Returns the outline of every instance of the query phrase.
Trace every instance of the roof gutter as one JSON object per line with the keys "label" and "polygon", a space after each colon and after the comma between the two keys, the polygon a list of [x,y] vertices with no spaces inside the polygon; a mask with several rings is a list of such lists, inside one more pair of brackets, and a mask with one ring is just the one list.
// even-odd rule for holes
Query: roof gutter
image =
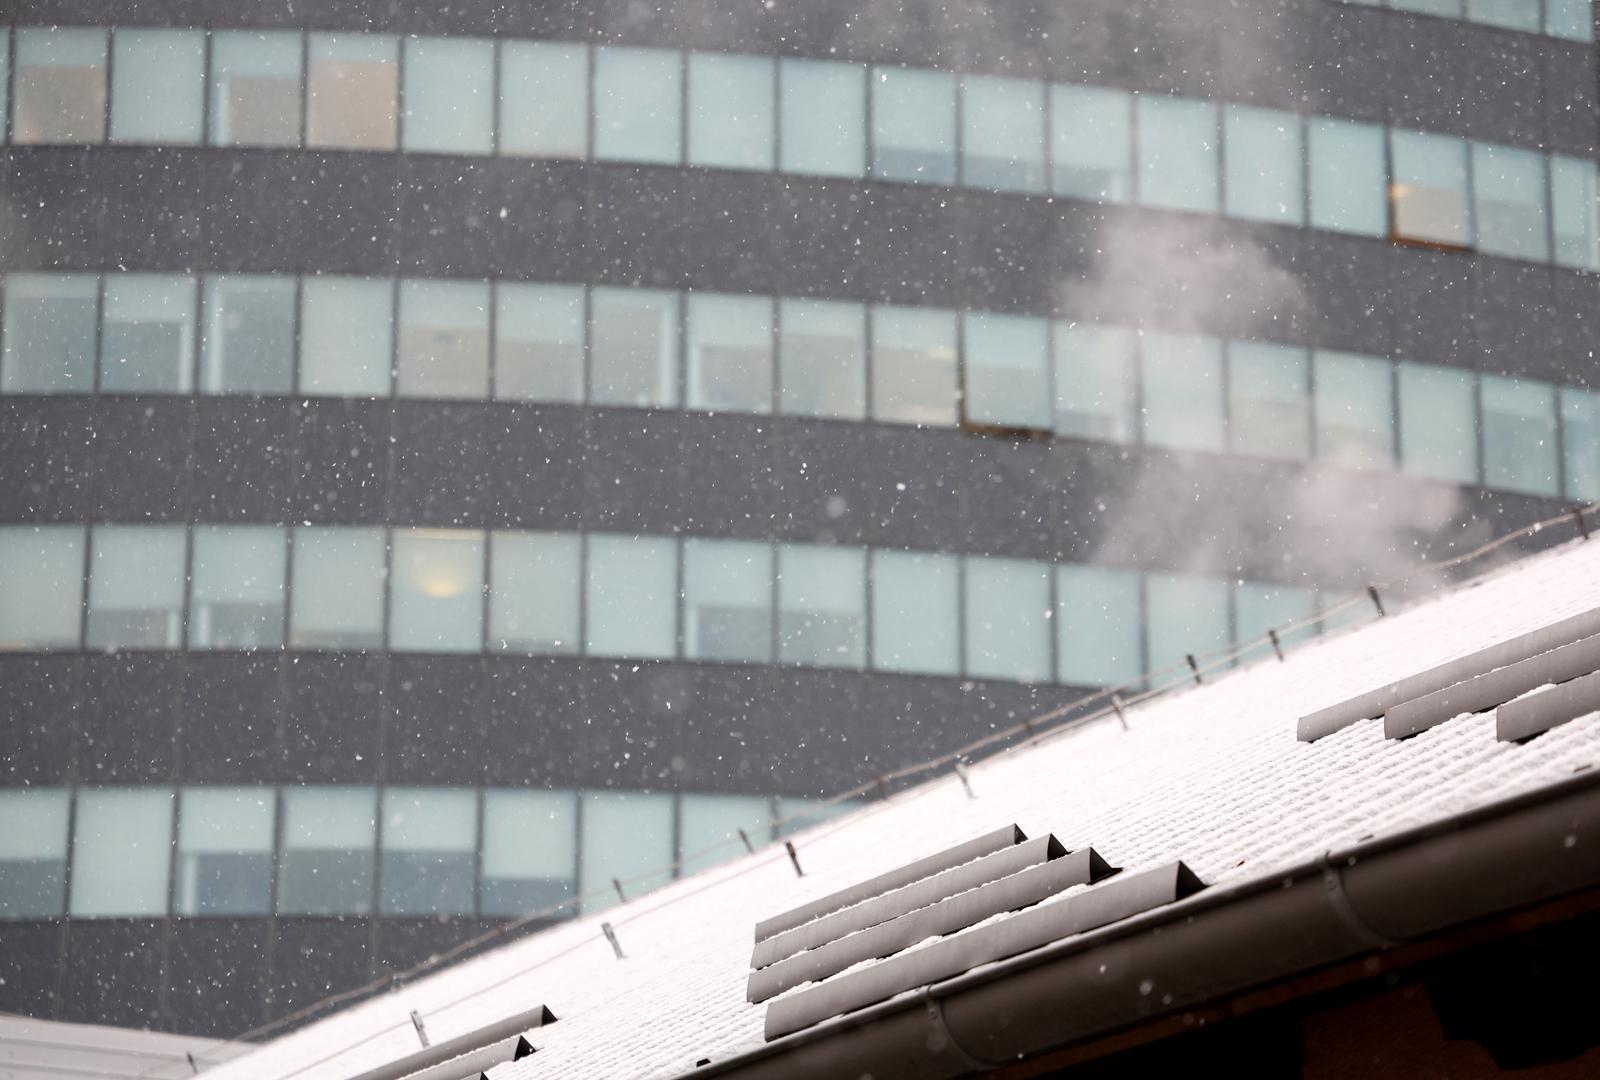
{"label": "roof gutter", "polygon": [[684,1074],[772,1080],[811,1080],[818,1077],[955,1078],[991,1070],[1346,960],[1600,885],[1600,771],[1586,771],[1562,783],[1386,838],[1365,842],[1263,879],[1217,888],[1093,932],[1053,943],[855,1012]]}

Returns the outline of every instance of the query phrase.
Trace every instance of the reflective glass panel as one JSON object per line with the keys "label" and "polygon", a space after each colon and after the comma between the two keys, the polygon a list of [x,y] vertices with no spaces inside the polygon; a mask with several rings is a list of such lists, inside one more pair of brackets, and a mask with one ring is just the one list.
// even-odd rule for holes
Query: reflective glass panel
{"label": "reflective glass panel", "polygon": [[0,389],[7,393],[88,393],[94,390],[94,367],[99,278],[91,274],[12,274],[4,278],[3,354],[0,358]]}
{"label": "reflective glass panel", "polygon": [[372,910],[373,871],[377,800],[373,787],[327,787],[285,788],[277,905],[279,914],[294,915],[368,914]]}
{"label": "reflective glass panel", "polygon": [[681,160],[681,121],[682,57],[676,50],[606,46],[594,49],[594,155],[601,159],[673,164]]}
{"label": "reflective glass panel", "polygon": [[865,414],[866,386],[865,347],[865,309],[862,305],[842,302],[783,299],[779,305],[780,330],[779,339],[779,411],[784,414],[861,420]]}
{"label": "reflective glass panel", "polygon": [[872,105],[873,175],[885,179],[948,184],[956,182],[956,83],[954,75],[934,71],[877,67],[872,69]]}
{"label": "reflective glass panel", "polygon": [[935,674],[958,674],[960,670],[960,560],[957,556],[880,550],[872,552],[873,666],[880,670]]}
{"label": "reflective glass panel", "polygon": [[588,538],[586,650],[595,655],[623,657],[670,657],[676,654],[677,542],[671,539],[591,534]]}
{"label": "reflective glass panel", "polygon": [[861,668],[865,661],[865,550],[782,544],[779,550],[779,658],[783,662],[825,667]]}
{"label": "reflective glass panel", "polygon": [[210,142],[217,145],[294,146],[300,143],[302,60],[302,35],[291,31],[218,31],[211,34]]}
{"label": "reflective glass panel", "polygon": [[1600,393],[1563,387],[1560,394],[1562,432],[1565,464],[1565,490],[1568,497],[1593,501],[1600,498]]}
{"label": "reflective glass panel", "polygon": [[923,425],[953,426],[957,420],[957,326],[955,313],[936,309],[878,306],[872,311],[872,387],[873,415],[876,420]]}
{"label": "reflective glass panel", "polygon": [[583,794],[580,893],[586,897],[583,908],[586,913],[604,910],[618,903],[612,884],[617,881],[630,899],[666,883],[672,877],[670,866],[674,859],[674,811],[672,795],[631,792],[600,792]]}
{"label": "reflective glass panel", "polygon": [[82,610],[85,531],[83,526],[55,525],[0,525],[0,652],[78,646]]}
{"label": "reflective glass panel", "polygon": [[105,140],[107,43],[104,29],[21,27],[16,32],[12,141],[19,144],[54,143],[91,144]]}
{"label": "reflective glass panel", "polygon": [[205,315],[202,324],[201,390],[206,393],[288,394],[293,388],[296,283],[292,276],[230,275],[207,275],[203,287]]}
{"label": "reflective glass panel", "polygon": [[314,34],[310,36],[306,143],[311,146],[387,150],[396,149],[399,50],[397,39],[388,35],[362,34]]}
{"label": "reflective glass panel", "polygon": [[[1240,582],[1235,585],[1234,597],[1237,626],[1235,638],[1240,644],[1267,638],[1269,629],[1280,631],[1280,645],[1288,646],[1302,642],[1318,631],[1315,623],[1288,633],[1285,628],[1306,618],[1316,611],[1316,595],[1313,589],[1301,586],[1274,583]],[[1273,651],[1269,640],[1256,645],[1249,653],[1241,655],[1240,660],[1254,659]]]}
{"label": "reflective glass panel", "polygon": [[663,290],[598,287],[591,290],[591,372],[590,399],[593,404],[674,407],[678,401],[678,294]]}
{"label": "reflective glass panel", "polygon": [[1407,473],[1470,484],[1478,479],[1475,378],[1471,372],[1445,367],[1401,362],[1399,366],[1401,464]]}
{"label": "reflective glass panel", "polygon": [[577,403],[584,399],[584,290],[582,286],[554,286],[496,283],[495,397],[504,400],[533,400]]}
{"label": "reflective glass panel", "polygon": [[1049,569],[1043,564],[1019,560],[992,558],[966,558],[965,563],[965,617],[966,671],[968,675],[1039,683],[1050,679],[1052,664],[1050,632],[1051,605]]}
{"label": "reflective glass panel", "polygon": [[761,413],[771,413],[773,398],[773,302],[770,298],[697,293],[688,296],[687,327],[688,353],[688,406],[699,409]]}
{"label": "reflective glass panel", "polygon": [[395,529],[392,535],[392,581],[390,623],[390,646],[396,650],[430,652],[477,652],[483,647],[484,545],[483,533],[440,529]]}
{"label": "reflective glass panel", "polygon": [[698,165],[751,170],[771,170],[774,159],[774,61],[770,58],[691,51],[688,60],[689,94],[689,163]]}
{"label": "reflective glass panel", "polygon": [[1325,119],[1309,119],[1308,128],[1310,192],[1310,224],[1317,228],[1371,236],[1386,236],[1388,229],[1387,181],[1383,129],[1380,125]]}
{"label": "reflective glass panel", "polygon": [[0,789],[0,820],[7,824],[0,832],[0,920],[58,917],[64,911],[69,811],[69,792],[63,788],[23,788]]}
{"label": "reflective glass panel", "polygon": [[1395,423],[1393,365],[1387,360],[1344,353],[1318,350],[1314,355],[1314,403],[1318,459],[1357,468],[1392,468],[1395,461]]}
{"label": "reflective glass panel", "polygon": [[1045,187],[1044,111],[1044,85],[1041,81],[989,76],[966,76],[962,81],[962,182],[967,185],[1008,191],[1041,192]]}
{"label": "reflective glass panel", "polygon": [[1195,335],[1145,333],[1142,341],[1145,443],[1158,447],[1187,450],[1220,450],[1224,447],[1224,397],[1221,343],[1217,339]]}
{"label": "reflective glass panel", "polygon": [[276,792],[272,787],[185,787],[180,791],[174,913],[181,915],[225,915],[266,914],[271,912]]}
{"label": "reflective glass panel", "polygon": [[478,792],[468,789],[389,787],[383,791],[380,881],[380,911],[386,914],[441,916],[472,913],[474,906]]}
{"label": "reflective glass panel", "polygon": [[391,383],[394,287],[389,280],[346,277],[307,277],[302,280],[300,391],[306,394],[336,396],[388,396]]}
{"label": "reflective glass panel", "polygon": [[758,542],[688,539],[684,543],[684,656],[697,659],[760,662],[772,661],[773,552],[770,545]]}
{"label": "reflective glass panel", "polygon": [[693,794],[680,795],[680,873],[687,875],[738,857],[746,853],[740,830],[758,847],[771,839],[772,811],[770,799],[764,796]]}
{"label": "reflective glass panel", "polygon": [[1478,248],[1485,252],[1544,262],[1550,258],[1550,248],[1547,194],[1546,157],[1539,152],[1474,142],[1472,146],[1472,168]]}
{"label": "reflective glass panel", "polygon": [[533,653],[574,653],[578,652],[581,579],[581,540],[579,536],[538,533],[500,532],[492,533],[489,646],[491,650]]}
{"label": "reflective glass panel", "polygon": [[1230,441],[1233,451],[1272,457],[1304,459],[1310,455],[1311,422],[1309,394],[1308,353],[1303,349],[1262,343],[1234,342],[1229,345]]}
{"label": "reflective glass panel", "polygon": [[1141,618],[1138,574],[1132,571],[1087,566],[1065,565],[1056,567],[1057,678],[1059,682],[1084,686],[1119,685],[1136,680],[1144,669],[1141,657]]}
{"label": "reflective glass panel", "polygon": [[495,46],[491,40],[423,36],[405,38],[403,144],[406,151],[460,154],[489,154],[494,140],[494,80]]}
{"label": "reflective glass panel", "polygon": [[1263,221],[1300,224],[1304,219],[1304,166],[1300,116],[1290,112],[1230,105],[1223,110],[1224,132],[1226,213],[1234,216]]}
{"label": "reflective glass panel", "polygon": [[1049,325],[1045,319],[1001,314],[968,314],[964,316],[963,356],[965,384],[963,402],[966,422],[973,425],[1048,430],[1051,425]]}
{"label": "reflective glass panel", "polygon": [[781,170],[785,172],[834,176],[861,176],[865,173],[866,151],[865,122],[866,69],[863,65],[805,59],[785,58],[780,61]]}
{"label": "reflective glass panel", "polygon": [[1528,493],[1554,496],[1560,492],[1555,387],[1545,382],[1484,374],[1480,379],[1482,406],[1484,483],[1490,486]]}
{"label": "reflective glass panel", "polygon": [[1124,91],[1057,83],[1051,87],[1051,167],[1053,193],[1100,202],[1126,202],[1132,198],[1132,96]]}
{"label": "reflective glass panel", "polygon": [[1550,160],[1555,243],[1554,259],[1559,265],[1586,270],[1600,270],[1600,228],[1597,224],[1597,217],[1600,213],[1600,187],[1597,183],[1597,170],[1595,162],[1584,159],[1554,155]]}
{"label": "reflective glass panel", "polygon": [[172,845],[173,792],[167,788],[80,788],[77,794],[69,914],[75,917],[127,917],[164,915],[168,908],[168,879]]}
{"label": "reflective glass panel", "polygon": [[382,644],[384,608],[384,584],[387,574],[386,538],[382,527],[317,527],[299,526],[294,529],[293,586],[290,645],[299,648],[330,649],[375,648]]}
{"label": "reflective glass panel", "polygon": [[196,526],[193,531],[191,593],[188,638],[190,647],[232,649],[278,648],[284,641],[285,583],[287,552],[286,529],[275,526]]}
{"label": "reflective glass panel", "polygon": [[1473,241],[1473,226],[1468,198],[1468,162],[1466,141],[1447,136],[1395,130],[1390,132],[1393,175],[1391,190],[1394,235],[1398,238],[1451,246],[1469,246]]}
{"label": "reflective glass panel", "polygon": [[87,646],[92,649],[177,649],[181,641],[186,545],[186,529],[181,526],[96,526],[92,531]]}
{"label": "reflective glass panel", "polygon": [[576,796],[569,791],[489,790],[484,793],[480,912],[483,917],[518,915],[551,907],[574,896],[576,884]]}
{"label": "reflective glass panel", "polygon": [[1218,189],[1219,166],[1217,108],[1209,102],[1157,96],[1142,96],[1137,99],[1140,201],[1145,205],[1202,212],[1216,212],[1219,206]]}
{"label": "reflective glass panel", "polygon": [[1147,576],[1147,653],[1150,670],[1167,672],[1153,681],[1156,686],[1166,686],[1186,676],[1180,675],[1187,654],[1193,654],[1203,666],[1206,656],[1226,649],[1230,641],[1229,587],[1227,582],[1186,576],[1153,574]]}
{"label": "reflective glass panel", "polygon": [[1133,330],[1089,324],[1057,322],[1054,331],[1055,391],[1055,431],[1060,436],[1128,443],[1137,437],[1136,389],[1135,384],[1137,338]]}
{"label": "reflective glass panel", "polygon": [[400,321],[397,355],[397,391],[401,396],[481,399],[487,396],[489,360],[489,287],[487,283],[407,280],[400,283],[399,304]]}
{"label": "reflective glass panel", "polygon": [[1540,0],[1467,0],[1467,17],[1473,21],[1533,33],[1540,31]]}
{"label": "reflective glass panel", "polygon": [[157,30],[118,28],[113,35],[110,133],[113,141],[193,145],[201,141],[204,113],[206,32],[199,30]]}
{"label": "reflective glass panel", "polygon": [[588,48],[581,44],[502,40],[500,47],[500,154],[582,159],[588,152]]}
{"label": "reflective glass panel", "polygon": [[117,274],[105,277],[101,357],[100,386],[103,391],[139,393],[190,392],[193,383],[197,300],[195,279],[183,275]]}

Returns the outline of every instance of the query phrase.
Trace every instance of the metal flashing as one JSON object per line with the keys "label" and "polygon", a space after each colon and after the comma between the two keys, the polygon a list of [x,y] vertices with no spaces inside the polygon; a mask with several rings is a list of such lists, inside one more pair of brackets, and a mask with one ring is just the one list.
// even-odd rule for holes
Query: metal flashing
{"label": "metal flashing", "polygon": [[1501,705],[1496,712],[1497,740],[1523,742],[1564,723],[1600,710],[1600,670],[1531,695]]}
{"label": "metal flashing", "polygon": [[555,1022],[557,1018],[545,1005],[539,1005],[531,1009],[511,1016],[459,1037],[437,1044],[384,1065],[353,1076],[349,1080],[467,1080],[495,1066],[526,1057],[535,1051],[524,1037],[526,1032]]}
{"label": "metal flashing", "polygon": [[1412,736],[1462,714],[1482,712],[1508,702],[1541,686],[1563,682],[1600,669],[1600,635],[1594,635],[1474,676],[1435,692],[1398,704],[1384,714],[1384,730],[1386,738],[1397,739]]}

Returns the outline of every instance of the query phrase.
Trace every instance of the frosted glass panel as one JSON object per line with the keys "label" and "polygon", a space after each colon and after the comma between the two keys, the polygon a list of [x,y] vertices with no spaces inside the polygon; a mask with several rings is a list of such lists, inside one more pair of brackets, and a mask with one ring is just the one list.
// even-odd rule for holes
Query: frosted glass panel
{"label": "frosted glass panel", "polygon": [[287,31],[213,31],[211,45],[210,140],[213,145],[292,146],[300,143],[302,59],[301,34]]}
{"label": "frosted glass panel", "polygon": [[684,656],[698,659],[759,662],[770,662],[772,655],[773,550],[769,544],[756,542],[689,539],[684,541]]}
{"label": "frosted glass panel", "polygon": [[873,175],[884,179],[947,184],[956,182],[955,77],[941,72],[878,67],[872,69],[872,101]]}
{"label": "frosted glass panel", "polygon": [[380,879],[380,910],[387,914],[440,916],[472,913],[474,906],[478,792],[468,789],[389,787],[383,792]]}
{"label": "frosted glass panel", "polygon": [[[1318,632],[1316,623],[1291,632],[1282,632],[1284,628],[1313,614],[1316,609],[1316,595],[1312,589],[1301,586],[1271,583],[1241,582],[1234,587],[1237,625],[1236,640],[1241,643],[1267,637],[1269,630],[1279,630],[1280,645],[1286,647],[1303,641]],[[1272,654],[1272,645],[1267,641],[1254,647],[1250,652],[1240,657],[1241,661]]]}
{"label": "frosted glass panel", "polygon": [[287,551],[286,529],[273,526],[196,526],[193,532],[192,578],[188,638],[191,648],[251,649],[280,647],[284,640],[285,582]]}
{"label": "frosted glass panel", "polygon": [[1103,441],[1132,442],[1138,434],[1135,380],[1138,339],[1132,330],[1078,323],[1057,323],[1054,332],[1055,384],[1055,430],[1058,435]]}
{"label": "frosted glass panel", "polygon": [[313,395],[359,396],[388,396],[392,361],[394,285],[389,280],[340,277],[306,277],[302,282],[300,392]]}
{"label": "frosted glass panel", "polygon": [[1444,367],[1404,363],[1399,366],[1401,455],[1402,469],[1412,474],[1464,483],[1478,481],[1475,377],[1472,373]]}
{"label": "frosted glass panel", "polygon": [[491,650],[534,653],[577,653],[579,646],[579,616],[581,581],[581,538],[576,535],[498,532],[492,534],[489,646]]}
{"label": "frosted glass panel", "polygon": [[1388,231],[1387,178],[1383,127],[1340,120],[1312,119],[1308,121],[1310,193],[1310,223],[1313,227],[1370,236],[1384,236]]}
{"label": "frosted glass panel", "polygon": [[1141,628],[1139,576],[1132,571],[1070,565],[1057,567],[1056,623],[1058,651],[1057,678],[1062,683],[1082,685],[1118,685],[1136,680],[1145,668],[1141,660]]}
{"label": "frosted glass panel", "polygon": [[1171,449],[1220,451],[1224,448],[1224,398],[1221,343],[1215,339],[1193,335],[1146,333],[1143,338],[1144,437],[1147,444]]}
{"label": "frosted glass panel", "polygon": [[1546,158],[1540,152],[1474,142],[1472,146],[1472,169],[1478,249],[1485,252],[1529,260],[1544,261],[1550,259],[1550,247]]}
{"label": "frosted glass panel", "polygon": [[1393,364],[1387,360],[1338,352],[1318,351],[1314,355],[1314,395],[1317,455],[1320,459],[1355,468],[1392,468],[1395,460],[1395,426]]}
{"label": "frosted glass panel", "polygon": [[689,89],[689,163],[696,165],[749,170],[770,170],[774,161],[774,60],[764,57],[691,52],[688,61]]}
{"label": "frosted glass panel", "polygon": [[125,917],[165,915],[168,907],[168,877],[172,846],[173,793],[166,788],[78,790],[69,912],[73,917]]}
{"label": "frosted glass panel", "polygon": [[382,644],[385,582],[387,573],[386,535],[382,528],[296,527],[294,534],[293,593],[290,644],[295,647],[337,649],[374,648]]}
{"label": "frosted glass panel", "polygon": [[803,59],[784,58],[780,62],[781,169],[786,172],[849,177],[864,175],[866,158],[865,120],[866,70],[862,65]]}
{"label": "frosted glass panel", "polygon": [[1303,349],[1260,343],[1234,342],[1229,345],[1229,405],[1231,448],[1236,452],[1291,459],[1306,459],[1310,452],[1311,423],[1309,395],[1308,353]]}
{"label": "frosted glass panel", "polygon": [[556,905],[574,895],[576,884],[576,796],[568,791],[489,790],[484,793],[483,845],[481,871],[480,914],[485,917],[522,914]]}
{"label": "frosted glass panel", "polygon": [[85,530],[82,526],[54,525],[38,526],[14,525],[0,527],[0,651],[77,647],[82,613]]}
{"label": "frosted glass panel", "polygon": [[859,419],[865,416],[866,384],[865,345],[865,307],[838,301],[780,300],[779,374],[780,384],[779,411],[784,414]]}
{"label": "frosted glass panel", "polygon": [[22,27],[16,33],[12,140],[19,144],[51,143],[90,144],[102,142],[105,136],[107,36],[103,29]]}
{"label": "frosted glass panel", "polygon": [[1193,654],[1204,665],[1207,655],[1226,649],[1230,641],[1229,587],[1227,582],[1184,576],[1152,574],[1146,577],[1147,603],[1147,654],[1150,671],[1165,671],[1164,675],[1154,680],[1157,686],[1166,686],[1182,680],[1186,654]]}
{"label": "frosted glass panel", "polygon": [[484,542],[482,533],[437,529],[395,529],[391,538],[393,570],[390,622],[390,644],[395,650],[431,652],[476,652],[482,648],[484,584]]}
{"label": "frosted glass panel", "polygon": [[1565,462],[1566,494],[1574,499],[1600,500],[1600,393],[1563,387],[1560,395],[1562,432]]}
{"label": "frosted glass panel", "polygon": [[0,836],[0,920],[56,917],[64,911],[69,811],[69,792],[62,788],[0,788],[0,820],[7,824]]}
{"label": "frosted glass panel", "polygon": [[598,534],[588,536],[586,648],[591,654],[621,657],[670,657],[676,654],[677,544],[673,539],[613,536]]}
{"label": "frosted glass panel", "polygon": [[957,674],[960,670],[960,560],[957,556],[875,550],[872,555],[873,666],[879,670],[937,674]]}
{"label": "frosted glass panel", "polygon": [[369,787],[318,787],[285,789],[284,794],[283,838],[279,872],[278,913],[311,915],[366,914],[372,910],[372,882],[377,803],[376,791]]}
{"label": "frosted glass panel", "polygon": [[311,34],[309,46],[310,67],[308,79],[307,144],[311,146],[388,150],[396,149],[399,52],[397,40],[393,36],[366,34]]}
{"label": "frosted glass panel", "polygon": [[187,393],[192,389],[197,326],[195,279],[184,275],[118,274],[106,276],[101,344],[100,388],[104,391],[138,393]]}
{"label": "frosted glass panel", "polygon": [[88,393],[93,391],[97,332],[98,276],[90,274],[12,274],[4,279],[3,353],[0,357],[0,393]]}
{"label": "frosted glass panel", "polygon": [[1061,84],[1051,86],[1051,165],[1053,193],[1100,202],[1126,202],[1132,198],[1132,96],[1125,91]]}
{"label": "frosted glass panel", "polygon": [[771,800],[764,796],[686,794],[680,797],[680,857],[683,862],[680,872],[686,875],[744,855],[746,851],[740,829],[756,848],[770,840],[772,821]]}
{"label": "frosted glass panel", "polygon": [[502,40],[500,62],[500,154],[558,158],[584,158],[588,152],[588,47],[566,43]]}
{"label": "frosted glass panel", "polygon": [[173,911],[182,915],[225,915],[266,914],[271,911],[276,792],[271,787],[187,787],[181,790],[179,807],[178,858]]}
{"label": "frosted glass panel", "polygon": [[673,859],[673,796],[641,793],[591,793],[583,795],[580,893],[584,895],[584,912],[602,911],[618,903],[612,882],[618,879],[629,898],[665,884],[670,878]]}
{"label": "frosted glass panel", "polygon": [[722,411],[769,413],[773,407],[773,301],[767,297],[691,293],[688,299],[687,327],[688,343],[688,405],[692,408]]}
{"label": "frosted glass panel", "polygon": [[1450,246],[1467,246],[1473,243],[1474,233],[1468,194],[1468,168],[1467,145],[1464,140],[1438,135],[1396,130],[1391,132],[1393,230],[1396,237]]}
{"label": "frosted glass panel", "polygon": [[1202,212],[1218,211],[1218,139],[1216,107],[1210,103],[1176,98],[1142,96],[1137,99],[1140,201],[1145,205]]}
{"label": "frosted glass panel", "polygon": [[1484,482],[1488,486],[1529,493],[1553,496],[1560,492],[1555,386],[1534,380],[1485,375],[1481,377]]}
{"label": "frosted glass panel", "polygon": [[397,391],[401,396],[476,399],[487,397],[489,360],[489,285],[482,282],[415,281],[401,281],[399,299],[400,324],[397,355]]}
{"label": "frosted glass panel", "polygon": [[682,57],[678,51],[658,49],[602,47],[594,49],[594,110],[595,156],[601,159],[673,164],[681,159]]}
{"label": "frosted glass panel", "polygon": [[957,326],[955,313],[932,309],[879,306],[872,310],[872,411],[875,419],[908,424],[950,426],[957,422]]}
{"label": "frosted glass panel", "polygon": [[1595,161],[1555,155],[1550,162],[1555,244],[1555,261],[1561,265],[1579,269],[1600,270],[1600,198]]}
{"label": "frosted glass panel", "polygon": [[1304,221],[1304,171],[1300,116],[1289,112],[1230,105],[1224,109],[1224,133],[1226,212],[1234,216],[1263,221],[1298,224]]}
{"label": "frosted glass panel", "polygon": [[533,400],[576,403],[584,399],[584,290],[582,286],[554,286],[501,283],[496,283],[495,397],[504,400]]}
{"label": "frosted glass panel", "polygon": [[593,404],[674,407],[678,401],[678,293],[656,290],[599,287],[591,292],[591,374],[590,399]]}
{"label": "frosted glass panel", "polygon": [[964,316],[963,356],[965,385],[964,402],[966,422],[973,425],[1046,430],[1051,427],[1049,324],[1045,319],[1001,314],[968,314]]}
{"label": "frosted glass panel", "polygon": [[865,661],[865,550],[783,544],[779,550],[779,659],[784,662],[826,667],[862,668]]}
{"label": "frosted glass panel", "polygon": [[405,150],[460,154],[487,154],[493,149],[495,48],[493,41],[442,37],[408,37],[405,41],[405,109],[402,128]]}
{"label": "frosted glass panel", "polygon": [[118,28],[113,35],[111,134],[112,141],[190,145],[200,143],[203,125],[205,82],[205,32],[201,30],[153,30]]}
{"label": "frosted glass panel", "polygon": [[202,325],[201,391],[207,393],[288,394],[293,388],[296,282],[292,276],[246,275],[210,275],[204,281],[204,319]]}
{"label": "frosted glass panel", "polygon": [[987,76],[966,76],[962,83],[962,182],[967,185],[1005,191],[1042,192],[1045,187],[1044,117],[1045,111],[1044,84],[1039,81]]}
{"label": "frosted glass panel", "polygon": [[966,669],[968,675],[1039,683],[1050,679],[1052,666],[1050,632],[1051,606],[1049,571],[1044,564],[1007,559],[971,558],[965,559],[965,603]]}
{"label": "frosted glass panel", "polygon": [[180,645],[183,607],[186,531],[182,526],[98,526],[93,529],[87,646],[92,649],[175,649]]}

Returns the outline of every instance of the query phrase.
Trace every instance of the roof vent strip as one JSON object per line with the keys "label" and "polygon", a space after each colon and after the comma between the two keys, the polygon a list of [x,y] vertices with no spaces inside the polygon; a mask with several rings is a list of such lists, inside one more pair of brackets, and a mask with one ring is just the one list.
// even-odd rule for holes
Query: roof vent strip
{"label": "roof vent strip", "polygon": [[1600,670],[1500,706],[1496,715],[1497,740],[1524,742],[1559,725],[1600,710]]}
{"label": "roof vent strip", "polygon": [[454,1039],[435,1044],[426,1049],[352,1077],[351,1080],[460,1080],[533,1053],[535,1049],[522,1037],[525,1032],[556,1022],[556,1018],[546,1006],[540,1005]]}
{"label": "roof vent strip", "polygon": [[1465,713],[1479,713],[1506,703],[1541,686],[1564,682],[1600,669],[1600,635],[1595,635],[1475,676],[1441,690],[1397,705],[1385,713],[1385,737],[1396,739],[1412,736]]}

